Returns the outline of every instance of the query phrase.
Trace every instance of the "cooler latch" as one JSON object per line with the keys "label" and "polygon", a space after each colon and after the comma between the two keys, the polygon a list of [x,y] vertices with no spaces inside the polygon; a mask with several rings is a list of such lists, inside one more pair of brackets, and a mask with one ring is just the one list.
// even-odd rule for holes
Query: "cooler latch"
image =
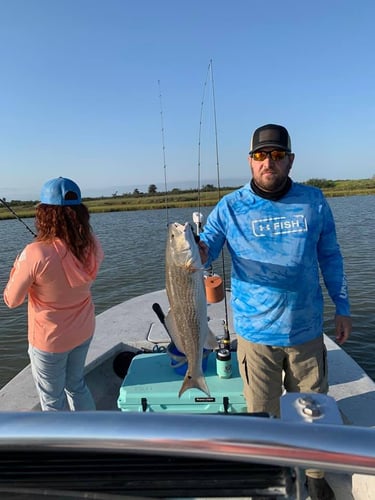
{"label": "cooler latch", "polygon": [[228,413],[229,407],[229,397],[225,396],[224,395],[223,400],[224,413]]}
{"label": "cooler latch", "polygon": [[147,398],[141,398],[141,401],[142,411],[145,412],[147,411],[148,404],[147,402]]}

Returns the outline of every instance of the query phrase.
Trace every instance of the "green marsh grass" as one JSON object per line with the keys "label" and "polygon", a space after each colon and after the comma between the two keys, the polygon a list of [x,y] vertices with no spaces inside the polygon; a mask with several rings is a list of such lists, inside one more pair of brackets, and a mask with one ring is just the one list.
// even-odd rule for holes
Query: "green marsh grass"
{"label": "green marsh grass", "polygon": [[[89,198],[84,198],[83,201],[92,213],[118,212],[123,211],[146,210],[161,209],[166,207],[171,208],[181,208],[202,206],[213,206],[219,201],[219,193],[218,189],[211,189],[208,191],[201,191],[198,196],[197,190],[189,190],[183,191],[176,188],[167,193],[159,192],[152,194],[144,193],[126,194],[109,197]],[[334,197],[360,195],[375,195],[375,177],[371,179],[353,180],[342,180],[328,181],[324,179],[312,179],[304,183],[319,187],[327,197]],[[34,217],[36,201],[31,201],[8,200],[6,201],[20,218]],[[0,220],[11,219],[15,217],[6,207],[0,204]],[[219,189],[221,197],[228,193],[232,192],[237,187],[227,187]]]}

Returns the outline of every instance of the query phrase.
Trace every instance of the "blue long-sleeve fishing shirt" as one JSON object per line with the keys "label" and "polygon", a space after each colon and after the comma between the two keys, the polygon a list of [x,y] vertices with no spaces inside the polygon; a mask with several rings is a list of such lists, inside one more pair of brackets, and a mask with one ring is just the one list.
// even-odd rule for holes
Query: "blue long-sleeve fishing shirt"
{"label": "blue long-sleeve fishing shirt", "polygon": [[318,189],[293,182],[287,194],[278,201],[267,200],[257,195],[252,191],[250,183],[222,198],[208,217],[201,239],[209,248],[208,265],[217,258],[226,242],[232,261],[232,273],[231,278],[233,322],[236,333],[253,342],[276,346],[293,346],[309,341],[321,335],[323,331],[323,298],[319,276],[319,267],[326,287],[339,315],[350,315],[350,309],[342,256],[337,242],[335,225],[331,210],[322,192]]}

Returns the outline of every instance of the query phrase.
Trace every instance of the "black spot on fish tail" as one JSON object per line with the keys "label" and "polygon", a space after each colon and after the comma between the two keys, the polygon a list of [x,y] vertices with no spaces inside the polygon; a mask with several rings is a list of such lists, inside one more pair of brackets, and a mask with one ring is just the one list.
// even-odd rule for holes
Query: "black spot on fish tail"
{"label": "black spot on fish tail", "polygon": [[205,379],[204,375],[202,375],[196,378],[191,377],[188,373],[185,376],[183,383],[179,392],[179,397],[187,390],[189,389],[196,388],[200,390],[205,393],[209,398],[210,396],[210,392]]}

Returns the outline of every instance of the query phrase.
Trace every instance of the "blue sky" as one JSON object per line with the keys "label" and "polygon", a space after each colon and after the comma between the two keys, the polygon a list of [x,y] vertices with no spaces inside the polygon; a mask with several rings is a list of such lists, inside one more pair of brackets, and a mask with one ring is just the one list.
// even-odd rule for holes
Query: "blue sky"
{"label": "blue sky", "polygon": [[[299,182],[312,178],[341,179],[363,179],[375,176],[375,163],[370,153],[375,139],[375,42],[374,33],[375,3],[371,0],[267,0],[188,0],[0,0],[0,196],[8,199],[38,199],[40,187],[47,179],[58,176],[70,177],[80,184],[84,196],[110,195],[114,192],[130,192],[135,186],[143,190],[153,183],[163,190],[166,176],[168,189],[183,186],[185,181],[198,182],[198,173],[201,182],[217,180],[217,161],[220,181],[224,186],[227,179],[236,179],[239,185],[250,178],[247,157],[251,133],[256,127],[270,122],[283,124],[289,129],[296,158],[291,176]],[[216,108],[218,158],[215,149],[214,103]],[[215,102],[208,71],[211,60],[213,71]],[[164,125],[164,162],[161,117]]]}

